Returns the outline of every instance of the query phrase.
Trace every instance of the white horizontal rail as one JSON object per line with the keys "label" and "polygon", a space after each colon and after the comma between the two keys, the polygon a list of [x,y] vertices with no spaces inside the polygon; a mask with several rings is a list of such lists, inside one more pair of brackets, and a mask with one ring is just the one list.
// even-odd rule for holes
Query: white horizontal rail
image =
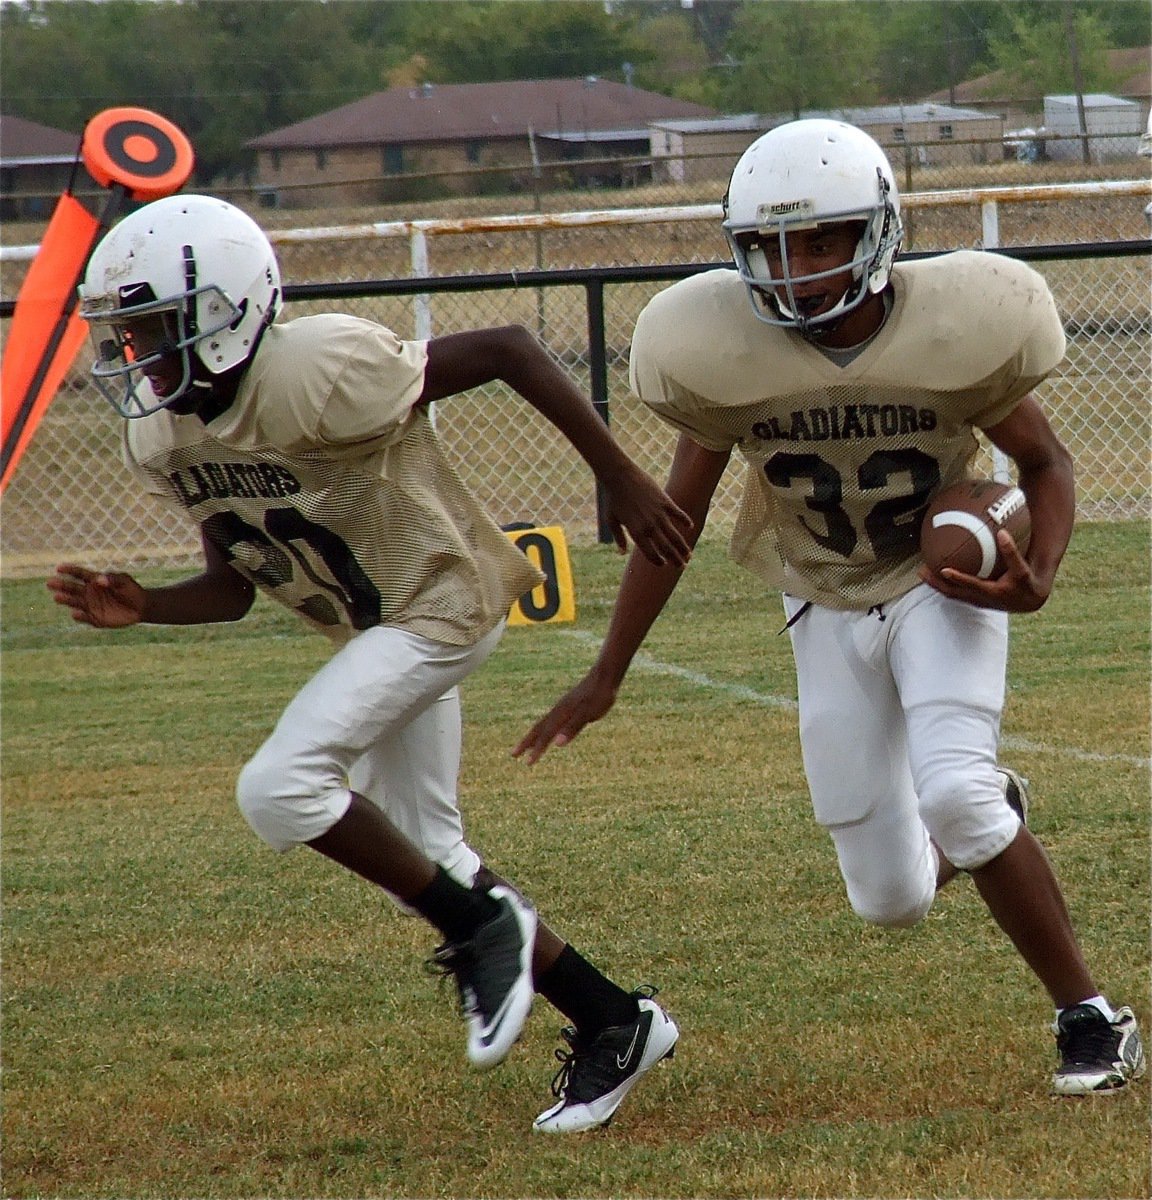
{"label": "white horizontal rail", "polygon": [[[718,221],[722,215],[721,204],[657,206],[558,213],[539,213],[454,219],[431,219],[366,223],[350,225],[267,231],[273,244],[297,244],[317,241],[431,237],[484,232],[515,232],[632,225],[701,220]],[[973,205],[987,206],[1002,203],[1044,202],[1102,197],[1152,195],[1152,180],[1123,180],[1044,185],[1011,186],[910,193],[900,199],[906,210]],[[40,247],[34,245],[0,246],[0,262],[30,261]]]}
{"label": "white horizontal rail", "polygon": [[1028,202],[1097,197],[1106,198],[1152,194],[1152,178],[1114,181],[1095,181],[1063,184],[1006,186],[912,193],[902,198],[901,203],[910,208],[927,208],[991,202]]}
{"label": "white horizontal rail", "polygon": [[406,237],[418,234],[435,236],[482,232],[508,232],[632,225],[691,220],[720,219],[722,207],[718,204],[690,206],[674,206],[595,210],[565,213],[539,213],[454,219],[430,219],[315,228],[296,230],[269,231],[270,240],[284,244],[323,240]]}

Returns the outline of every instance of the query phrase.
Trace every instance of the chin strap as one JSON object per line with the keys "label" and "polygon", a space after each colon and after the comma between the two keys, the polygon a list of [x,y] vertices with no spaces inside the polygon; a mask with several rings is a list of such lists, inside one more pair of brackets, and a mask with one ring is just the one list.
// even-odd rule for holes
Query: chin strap
{"label": "chin strap", "polygon": [[[833,320],[819,326],[801,327],[797,330],[810,342],[818,343],[821,339],[821,335],[832,333],[840,327],[848,315],[856,309],[854,308],[846,311]],[[885,325],[893,307],[893,300],[891,289],[887,287],[880,293],[884,307],[884,311],[880,324],[875,331],[856,347],[848,349],[861,350],[878,335]]]}

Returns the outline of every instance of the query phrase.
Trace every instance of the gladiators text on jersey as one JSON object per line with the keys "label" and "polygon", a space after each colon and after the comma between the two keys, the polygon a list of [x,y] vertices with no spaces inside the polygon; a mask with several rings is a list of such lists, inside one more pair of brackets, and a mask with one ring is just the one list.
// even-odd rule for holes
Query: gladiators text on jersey
{"label": "gladiators text on jersey", "polygon": [[932,409],[893,404],[845,404],[794,410],[785,417],[774,416],[752,424],[751,436],[758,440],[817,441],[899,436],[934,430],[938,422],[937,414]]}

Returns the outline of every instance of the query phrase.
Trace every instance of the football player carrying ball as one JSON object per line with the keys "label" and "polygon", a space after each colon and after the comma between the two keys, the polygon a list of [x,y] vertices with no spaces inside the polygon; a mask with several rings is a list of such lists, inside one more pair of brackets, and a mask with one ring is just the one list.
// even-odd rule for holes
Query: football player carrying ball
{"label": "football player carrying ball", "polygon": [[[638,397],[680,432],[666,491],[691,516],[696,537],[735,447],[747,462],[745,495],[732,540],[732,555],[783,596],[798,676],[800,736],[814,814],[834,843],[850,904],[863,919],[885,926],[910,926],[925,917],[939,888],[961,871],[969,873],[994,918],[1047,990],[1056,1008],[1056,1092],[1075,1095],[1120,1088],[1145,1069],[1132,1010],[1110,1006],[1086,965],[1049,860],[1027,826],[1024,781],[997,763],[1010,612],[1032,612],[1047,600],[1075,519],[1072,462],[1032,392],[1065,354],[1062,323],[1044,279],[1029,267],[996,254],[965,251],[898,264],[902,227],[896,183],[884,152],[865,132],[839,121],[804,119],[766,132],[743,153],[730,180],[723,226],[738,270],[715,269],[678,282],[656,296],[639,316],[631,349],[631,380]],[[972,474],[979,429],[1015,463],[1032,522],[1026,556],[1004,529],[996,537],[1007,568],[994,579],[926,568],[919,550],[920,522],[934,495]],[[623,579],[606,641],[593,668],[521,741],[516,752],[533,761],[609,711],[634,655],[681,577],[680,563],[658,565],[634,554]]]}

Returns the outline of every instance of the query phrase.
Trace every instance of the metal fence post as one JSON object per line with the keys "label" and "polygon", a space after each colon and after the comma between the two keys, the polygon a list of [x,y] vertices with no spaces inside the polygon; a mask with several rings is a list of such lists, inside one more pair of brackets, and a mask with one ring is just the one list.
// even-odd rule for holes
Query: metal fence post
{"label": "metal fence post", "polygon": [[[593,405],[605,424],[609,425],[609,411],[603,280],[595,279],[585,282],[588,321],[590,392]],[[602,483],[596,480],[597,536],[601,544],[613,543],[614,539],[608,519],[608,505],[606,491]]]}
{"label": "metal fence post", "polygon": [[989,250],[999,248],[1000,244],[999,227],[999,211],[997,202],[995,198],[989,198],[982,201],[981,206],[982,232],[982,249]]}
{"label": "metal fence post", "polygon": [[[982,244],[985,251],[998,249],[1000,245],[999,222],[999,211],[997,201],[994,197],[983,199],[981,206],[982,230]],[[993,478],[1002,483],[1011,483],[1012,479],[1008,456],[996,446],[991,446],[991,452],[993,467]]]}
{"label": "metal fence post", "polygon": [[[430,276],[427,236],[423,228],[413,226],[410,237],[410,254],[411,274],[415,277],[426,277]],[[430,297],[426,292],[414,296],[414,330],[416,340],[425,340],[431,338],[432,332]]]}

